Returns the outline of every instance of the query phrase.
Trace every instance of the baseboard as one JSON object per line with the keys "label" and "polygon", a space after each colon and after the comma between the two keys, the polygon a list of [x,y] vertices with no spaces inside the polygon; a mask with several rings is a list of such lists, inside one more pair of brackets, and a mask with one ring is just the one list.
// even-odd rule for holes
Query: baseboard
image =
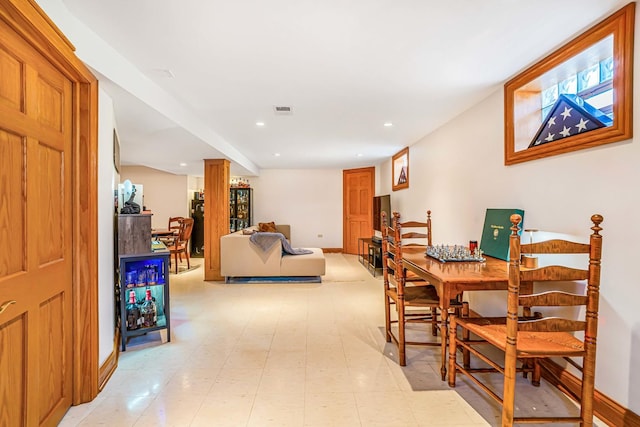
{"label": "baseboard", "polygon": [[281,283],[322,283],[321,276],[272,276],[267,277],[225,277],[225,283],[230,284],[267,284],[272,283],[276,284]]}
{"label": "baseboard", "polygon": [[101,391],[107,383],[115,371],[118,365],[118,361],[120,344],[120,329],[116,329],[114,336],[114,344],[112,352],[105,361],[99,368],[98,386],[98,390]]}
{"label": "baseboard", "polygon": [[343,251],[343,249],[341,248],[322,248],[323,253],[342,253]]}
{"label": "baseboard", "polygon": [[[640,427],[640,416],[611,399],[597,390],[594,391],[594,411],[595,415],[610,426]],[[541,360],[542,371],[542,375],[545,380],[554,385],[576,401],[580,400],[575,396],[579,396],[581,385],[581,379],[572,374],[556,363],[549,360]]]}
{"label": "baseboard", "polygon": [[[632,411],[624,407],[599,391],[595,389],[594,394],[594,412],[596,416],[610,426],[640,427],[640,416]],[[546,359],[541,361],[542,371],[542,377],[548,382],[556,387],[568,396],[578,402],[581,386],[581,379],[568,371],[558,364],[550,360]],[[470,317],[480,317],[479,313],[470,310]]]}

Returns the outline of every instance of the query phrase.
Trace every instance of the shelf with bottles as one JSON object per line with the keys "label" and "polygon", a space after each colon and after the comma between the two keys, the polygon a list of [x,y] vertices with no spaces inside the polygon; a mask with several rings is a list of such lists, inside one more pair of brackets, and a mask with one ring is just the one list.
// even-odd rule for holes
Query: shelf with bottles
{"label": "shelf with bottles", "polygon": [[250,182],[248,178],[240,177],[232,177],[230,181],[230,187],[233,188],[250,188]]}
{"label": "shelf with bottles", "polygon": [[230,220],[230,232],[234,232],[239,231],[246,228],[250,226],[249,222],[247,220],[243,220],[234,218]]}
{"label": "shelf with bottles", "polygon": [[[127,320],[126,325],[128,331],[146,328],[158,327],[162,327],[166,326],[165,306],[161,303],[164,299],[163,290],[160,286],[141,288],[127,289],[126,294],[127,302],[126,306]],[[139,311],[139,315],[135,317],[135,321],[129,318],[129,308],[137,308]],[[153,310],[148,310],[149,307]]]}
{"label": "shelf with bottles", "polygon": [[146,255],[124,255],[120,257],[121,311],[121,322],[122,350],[125,351],[129,338],[145,334],[167,328],[167,341],[170,341],[169,285],[169,257],[168,253],[153,253]]}
{"label": "shelf with bottles", "polygon": [[252,195],[253,189],[248,187],[232,187],[230,190],[230,202],[229,206],[230,212],[230,232],[234,232],[250,226],[252,222]]}

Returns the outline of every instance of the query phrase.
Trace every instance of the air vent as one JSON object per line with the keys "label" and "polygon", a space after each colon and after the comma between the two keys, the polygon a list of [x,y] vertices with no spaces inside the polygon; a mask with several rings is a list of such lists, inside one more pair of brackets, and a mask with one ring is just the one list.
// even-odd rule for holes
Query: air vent
{"label": "air vent", "polygon": [[274,106],[274,111],[276,115],[292,115],[292,107],[290,106]]}

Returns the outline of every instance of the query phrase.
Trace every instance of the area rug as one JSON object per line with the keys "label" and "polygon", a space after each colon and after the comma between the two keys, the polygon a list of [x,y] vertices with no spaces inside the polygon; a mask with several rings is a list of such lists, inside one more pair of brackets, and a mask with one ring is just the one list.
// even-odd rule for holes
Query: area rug
{"label": "area rug", "polygon": [[[178,268],[178,272],[177,274],[180,274],[187,273],[195,270],[199,268],[201,266],[198,264],[192,264],[190,268],[189,267],[188,269],[186,265],[179,265]],[[175,268],[173,265],[170,269],[170,274],[175,274]]]}
{"label": "area rug", "polygon": [[226,283],[235,284],[239,284],[246,283],[250,284],[257,283],[321,283],[322,281],[320,276],[281,276],[277,277],[227,277],[225,281]]}

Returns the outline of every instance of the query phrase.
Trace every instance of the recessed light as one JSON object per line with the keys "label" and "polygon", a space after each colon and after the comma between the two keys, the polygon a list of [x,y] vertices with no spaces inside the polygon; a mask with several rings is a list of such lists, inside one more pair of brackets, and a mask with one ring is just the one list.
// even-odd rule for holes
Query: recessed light
{"label": "recessed light", "polygon": [[274,153],[275,158],[276,157],[280,157],[282,155],[279,153]]}
{"label": "recessed light", "polygon": [[266,124],[263,122],[256,122],[256,126],[263,126]]}
{"label": "recessed light", "polygon": [[186,165],[188,164],[183,162],[179,164],[182,168],[183,167],[188,166]]}
{"label": "recessed light", "polygon": [[363,153],[359,153],[358,152],[357,157],[362,157],[365,155]]}
{"label": "recessed light", "polygon": [[384,125],[384,127],[392,127],[393,125],[393,123],[389,122],[385,122]]}

